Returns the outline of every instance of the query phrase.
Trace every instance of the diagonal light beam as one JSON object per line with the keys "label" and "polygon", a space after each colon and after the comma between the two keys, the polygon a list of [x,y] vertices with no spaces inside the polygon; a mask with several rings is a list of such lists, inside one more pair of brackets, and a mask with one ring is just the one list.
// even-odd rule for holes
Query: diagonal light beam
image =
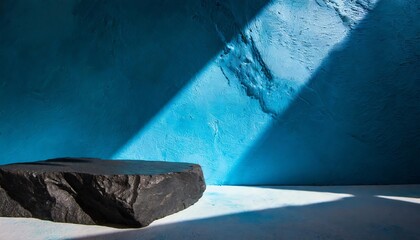
{"label": "diagonal light beam", "polygon": [[[208,184],[224,184],[229,171],[238,164],[245,153],[261,136],[270,125],[290,104],[331,51],[345,41],[346,37],[363,17],[375,6],[376,0],[355,2],[335,0],[314,0],[312,1],[275,1],[264,8],[256,18],[245,27],[235,39],[228,43],[224,49],[181,91],[134,137],[124,146],[114,154],[112,158],[149,159],[162,159],[168,161],[182,161],[198,163],[202,166]],[[224,40],[224,29],[216,25],[220,38]]]}

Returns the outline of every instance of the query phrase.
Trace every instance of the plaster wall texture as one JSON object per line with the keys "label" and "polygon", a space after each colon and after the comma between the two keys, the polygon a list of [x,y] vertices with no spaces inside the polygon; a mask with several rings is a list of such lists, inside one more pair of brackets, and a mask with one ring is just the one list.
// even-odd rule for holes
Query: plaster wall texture
{"label": "plaster wall texture", "polygon": [[362,0],[354,1],[347,0],[203,1],[83,1],[45,2],[32,1],[1,1],[0,13],[0,163],[27,161],[66,156],[161,160],[200,163],[209,184],[355,184],[419,183],[420,167],[420,25],[417,20],[420,10],[419,1]]}

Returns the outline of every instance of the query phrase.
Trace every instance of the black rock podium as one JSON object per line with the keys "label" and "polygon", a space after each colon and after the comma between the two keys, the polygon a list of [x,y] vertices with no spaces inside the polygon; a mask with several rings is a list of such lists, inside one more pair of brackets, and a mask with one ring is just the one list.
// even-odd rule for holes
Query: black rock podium
{"label": "black rock podium", "polygon": [[0,217],[31,217],[60,222],[103,225],[123,227],[141,227],[149,225],[152,221],[182,210],[194,204],[202,195],[205,189],[203,174],[200,166],[195,164],[151,161],[129,160],[105,160],[85,158],[62,158],[36,162],[19,163],[0,166]]}

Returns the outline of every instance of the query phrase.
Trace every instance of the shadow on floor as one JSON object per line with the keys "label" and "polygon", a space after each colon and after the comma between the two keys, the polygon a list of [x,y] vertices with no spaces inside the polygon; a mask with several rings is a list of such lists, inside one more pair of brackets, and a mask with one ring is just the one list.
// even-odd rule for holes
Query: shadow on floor
{"label": "shadow on floor", "polygon": [[418,226],[420,222],[420,204],[384,199],[366,195],[346,198],[333,202],[324,203],[302,206],[284,207],[229,215],[163,225],[153,226],[147,228],[88,237],[76,238],[77,240],[100,239],[230,239],[414,239],[419,239],[420,233]]}

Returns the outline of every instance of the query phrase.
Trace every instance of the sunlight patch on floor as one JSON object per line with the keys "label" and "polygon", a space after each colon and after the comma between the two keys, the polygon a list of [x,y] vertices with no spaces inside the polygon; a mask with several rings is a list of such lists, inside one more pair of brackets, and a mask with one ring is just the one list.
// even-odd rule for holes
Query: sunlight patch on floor
{"label": "sunlight patch on floor", "polygon": [[415,197],[420,195],[420,185],[395,185],[393,186],[343,186],[283,187],[209,186],[203,196],[196,204],[184,210],[156,221],[147,227],[139,229],[118,229],[109,227],[50,222],[31,218],[12,218],[0,217],[0,239],[12,239],[16,240],[31,239],[47,239],[51,240],[64,239],[76,239],[80,240],[95,239],[158,239],[210,239],[280,239],[315,239],[322,235],[324,239],[364,239],[368,236],[376,236],[380,239],[396,239],[418,235],[419,209],[419,199]]}
{"label": "sunlight patch on floor", "polygon": [[420,204],[420,198],[408,197],[391,196],[385,196],[377,195],[376,197],[387,199],[400,201],[412,203]]}
{"label": "sunlight patch on floor", "polygon": [[208,187],[202,199],[185,211],[165,217],[152,223],[151,226],[170,223],[200,219],[244,212],[264,210],[267,209],[294,206],[302,206],[320,203],[337,201],[346,198],[354,196],[350,194],[311,191],[295,190],[275,188],[236,186],[208,186]]}

